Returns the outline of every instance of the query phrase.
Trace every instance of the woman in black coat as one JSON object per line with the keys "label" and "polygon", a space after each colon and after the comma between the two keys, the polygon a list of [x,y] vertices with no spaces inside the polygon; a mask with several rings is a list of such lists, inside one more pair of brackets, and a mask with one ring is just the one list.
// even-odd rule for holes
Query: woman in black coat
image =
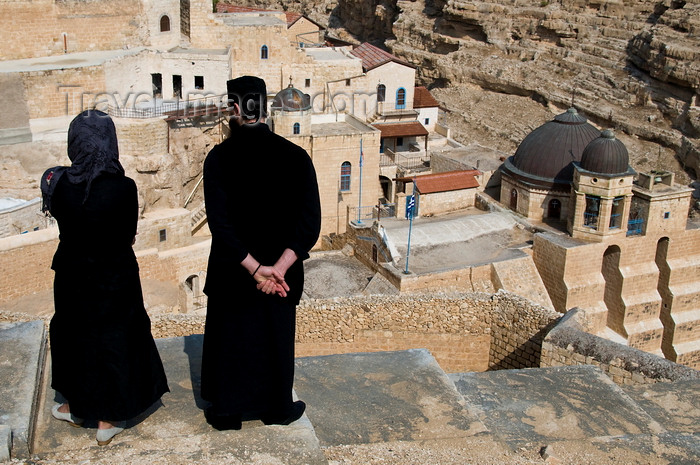
{"label": "woman in black coat", "polygon": [[42,179],[43,209],[57,220],[60,232],[58,247],[53,259],[55,312],[50,324],[52,368],[52,387],[66,399],[65,403],[55,405],[52,410],[53,417],[79,427],[85,419],[98,422],[97,442],[104,446],[125,427],[125,421],[142,413],[159,399],[168,389],[163,366],[150,330],[150,320],[144,308],[137,261],[132,248],[135,239],[138,216],[137,188],[133,180],[125,176],[119,160],[115,127],[109,116],[96,110],[82,112],[73,120],[68,131],[68,155],[72,163],[71,167],[57,167],[47,170]]}

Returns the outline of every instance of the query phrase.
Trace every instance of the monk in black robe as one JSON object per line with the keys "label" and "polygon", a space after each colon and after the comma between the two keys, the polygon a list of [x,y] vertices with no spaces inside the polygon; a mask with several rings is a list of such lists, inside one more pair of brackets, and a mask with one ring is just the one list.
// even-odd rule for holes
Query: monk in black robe
{"label": "monk in black robe", "polygon": [[320,204],[316,176],[312,162],[305,150],[272,132],[264,122],[266,106],[266,90],[264,80],[255,77],[245,76],[228,82],[229,100],[234,103],[230,137],[209,152],[204,164],[204,190],[208,222],[213,237],[204,292],[209,296],[203,347],[201,394],[212,405],[204,411],[208,422],[217,429],[239,429],[242,419],[260,418],[265,424],[289,424],[302,416],[305,406],[302,401],[292,402],[296,308],[303,290],[303,261],[318,239],[320,231]]}
{"label": "monk in black robe", "polygon": [[92,110],[81,113],[73,120],[68,130],[68,155],[72,163],[70,167],[54,167],[46,171],[41,181],[44,202],[43,209],[57,220],[60,232],[58,247],[53,259],[55,311],[50,324],[50,339],[52,363],[52,387],[68,401],[54,406],[52,412],[54,417],[78,427],[86,419],[98,422],[97,440],[100,445],[108,444],[125,426],[124,422],[142,413],[158,400],[168,389],[165,373],[151,333],[150,321],[144,306],[137,262],[132,246],[136,234],[138,215],[137,189],[133,180],[125,176],[118,158],[118,147],[115,127],[110,117],[99,111]]}

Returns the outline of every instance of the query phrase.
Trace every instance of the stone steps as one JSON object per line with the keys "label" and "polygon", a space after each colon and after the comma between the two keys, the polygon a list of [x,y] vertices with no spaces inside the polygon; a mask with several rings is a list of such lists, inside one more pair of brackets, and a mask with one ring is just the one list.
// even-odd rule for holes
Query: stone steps
{"label": "stone steps", "polygon": [[[94,425],[76,429],[51,418],[50,409],[56,393],[48,387],[49,369],[45,370],[43,383],[32,382],[32,374],[22,373],[20,378],[27,377],[24,386],[0,386],[0,418],[15,418],[10,425],[14,433],[23,429],[19,416],[24,416],[25,430],[33,430],[31,461],[61,465],[80,463],[121,464],[165,463],[180,464],[354,464],[377,463],[404,464],[433,463],[448,464],[479,463],[528,464],[541,463],[540,450],[544,447],[562,463],[578,464],[583,456],[591,459],[585,463],[650,463],[648,457],[657,457],[661,463],[691,463],[700,453],[696,433],[700,412],[700,382],[696,380],[634,387],[624,391],[594,366],[582,366],[456,374],[447,375],[425,348],[396,352],[361,353],[300,358],[296,362],[295,393],[307,402],[307,410],[302,419],[289,426],[265,426],[258,421],[246,421],[241,431],[215,431],[204,422],[199,387],[202,335],[156,340],[172,390],[150,411],[113,440],[108,447],[96,446]],[[8,328],[0,326],[0,341],[5,349],[12,341],[17,350],[2,351],[4,368],[42,357],[25,344],[17,344],[18,331],[35,347],[41,347],[46,338],[41,321]],[[7,400],[21,398],[21,408]],[[27,411],[37,411],[35,422]],[[21,456],[21,450],[13,449],[14,456]]]}

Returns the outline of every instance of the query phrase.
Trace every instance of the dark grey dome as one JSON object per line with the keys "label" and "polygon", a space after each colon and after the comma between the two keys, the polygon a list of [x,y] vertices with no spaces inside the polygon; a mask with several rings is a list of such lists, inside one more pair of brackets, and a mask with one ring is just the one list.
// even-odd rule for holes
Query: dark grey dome
{"label": "dark grey dome", "polygon": [[525,178],[536,178],[535,183],[569,183],[573,178],[573,161],[580,161],[584,148],[593,140],[599,137],[600,131],[590,124],[585,117],[579,114],[575,108],[570,108],[565,113],[558,115],[552,120],[537,128],[524,138],[513,156],[507,160],[505,166],[506,170]]}
{"label": "dark grey dome", "polygon": [[291,111],[301,111],[311,109],[311,103],[310,96],[295,88],[290,84],[289,86],[281,91],[274,97],[271,108],[272,110]]}
{"label": "dark grey dome", "polygon": [[605,174],[625,174],[629,169],[629,154],[624,144],[615,137],[613,131],[609,130],[604,130],[600,136],[589,143],[584,150],[581,158],[580,167],[591,172]]}

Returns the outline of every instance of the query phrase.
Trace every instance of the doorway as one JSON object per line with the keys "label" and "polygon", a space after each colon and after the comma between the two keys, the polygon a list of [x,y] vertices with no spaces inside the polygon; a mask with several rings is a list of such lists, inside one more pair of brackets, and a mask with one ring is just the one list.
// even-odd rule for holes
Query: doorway
{"label": "doorway", "polygon": [[176,98],[182,98],[182,76],[180,75],[173,75],[172,81],[173,85],[173,97]]}

